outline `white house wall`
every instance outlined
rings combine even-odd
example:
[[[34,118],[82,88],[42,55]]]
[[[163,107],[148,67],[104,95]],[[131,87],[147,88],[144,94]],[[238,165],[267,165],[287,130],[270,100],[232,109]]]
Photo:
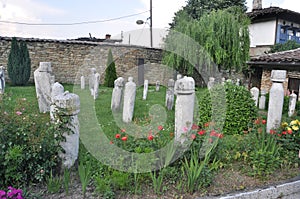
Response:
[[[274,45],[276,32],[276,19],[268,21],[255,23],[250,25],[249,27],[250,39],[250,47],[254,47],[264,45]]]

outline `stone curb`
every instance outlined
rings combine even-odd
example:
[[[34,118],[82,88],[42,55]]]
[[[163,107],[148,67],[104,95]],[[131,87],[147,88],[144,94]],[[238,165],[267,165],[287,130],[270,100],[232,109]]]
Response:
[[[270,186],[266,188],[257,189],[252,191],[246,192],[241,193],[229,194],[225,196],[213,197],[206,197],[212,199],[218,199],[216,198],[223,199],[278,199],[295,199],[300,198],[300,176],[297,177],[293,179],[297,181],[288,182],[283,184],[282,184]]]

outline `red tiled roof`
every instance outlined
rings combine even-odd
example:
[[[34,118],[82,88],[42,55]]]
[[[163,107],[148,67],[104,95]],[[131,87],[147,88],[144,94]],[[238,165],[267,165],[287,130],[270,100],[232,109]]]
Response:
[[[282,63],[289,64],[300,64],[300,48],[298,48],[296,49],[273,53],[260,55],[258,56],[253,56],[248,64],[256,64],[271,63],[284,64]]]

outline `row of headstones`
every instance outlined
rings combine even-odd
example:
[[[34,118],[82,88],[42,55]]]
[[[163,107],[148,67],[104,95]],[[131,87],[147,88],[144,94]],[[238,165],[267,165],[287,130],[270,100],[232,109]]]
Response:
[[[99,93],[100,78],[100,75],[96,70],[95,68],[90,68],[90,73],[88,77],[89,83],[89,88],[90,92],[94,99],[95,101],[98,97]],[[83,76],[81,76],[80,83],[81,89],[85,89],[85,77]]]
[[[43,113],[50,112],[51,122],[56,123],[62,122],[59,118],[65,117],[69,123],[65,125],[72,133],[64,132],[65,141],[60,143],[65,152],[60,154],[59,155],[62,161],[62,166],[69,168],[73,166],[78,157],[79,145],[79,127],[78,114],[80,110],[80,103],[79,96],[73,93],[69,93],[68,91],[64,91],[64,87],[58,82],[54,83],[56,78],[52,74],[51,62],[40,62],[39,66],[34,72],[34,78],[37,97],[38,101],[39,111]]]
[[[210,89],[215,85],[218,83],[214,77],[209,77],[209,80],[207,84],[207,88]],[[234,81],[230,79],[227,79],[226,81],[225,77],[222,77],[221,80],[221,84],[223,85],[226,83],[224,82],[229,82],[234,83]],[[242,85],[241,84],[240,79],[236,79],[235,84],[238,86]]]

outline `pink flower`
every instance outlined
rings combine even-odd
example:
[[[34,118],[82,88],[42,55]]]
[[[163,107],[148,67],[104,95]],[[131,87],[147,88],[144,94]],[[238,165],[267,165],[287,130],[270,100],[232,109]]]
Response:
[[[204,135],[205,134],[205,130],[201,130],[197,133],[200,135]]]
[[[22,112],[20,111],[16,111],[17,116],[18,115],[22,115]]]
[[[184,133],[188,132],[188,128],[187,127],[183,127],[183,129],[182,129]]]
[[[122,134],[123,133],[127,131],[125,129],[121,129]]]
[[[125,136],[120,139],[123,141],[127,141],[127,137]]]
[[[149,139],[150,141],[154,139],[153,135],[149,135],[148,137],[148,141]]]
[[[195,134],[191,134],[191,138],[192,140],[196,139],[196,135]]]
[[[158,130],[161,130],[159,131],[163,130],[163,126],[161,125],[159,125],[158,128]]]
[[[196,130],[200,127],[196,124],[193,124],[192,126],[192,130]]]

